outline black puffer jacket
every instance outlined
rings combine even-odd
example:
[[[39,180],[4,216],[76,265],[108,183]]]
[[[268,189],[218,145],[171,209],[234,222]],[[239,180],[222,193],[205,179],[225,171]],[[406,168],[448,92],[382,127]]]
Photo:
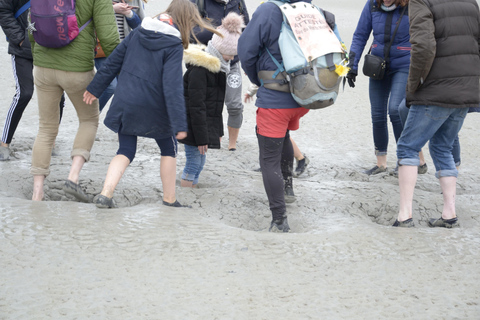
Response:
[[[32,56],[31,47],[27,32],[28,22],[28,10],[24,11],[16,20],[14,17],[15,13],[25,4],[29,1],[27,0],[2,0],[0,3],[0,24],[9,42],[8,53],[19,56],[23,58],[33,60]]]
[[[184,53],[184,60],[188,69],[184,75],[184,91],[187,115],[188,131],[188,137],[178,142],[193,146],[199,146],[208,145],[209,148],[220,149],[220,139],[224,134],[222,115],[225,95],[226,79],[226,74],[220,70],[221,63],[219,59],[207,53],[203,50],[203,46],[191,45]]]
[[[479,103],[479,87],[480,65],[479,47],[480,41],[480,17],[478,3],[474,0],[410,0],[410,41],[412,45],[410,69],[406,95],[407,105],[433,105],[442,107],[455,108],[478,107]]]

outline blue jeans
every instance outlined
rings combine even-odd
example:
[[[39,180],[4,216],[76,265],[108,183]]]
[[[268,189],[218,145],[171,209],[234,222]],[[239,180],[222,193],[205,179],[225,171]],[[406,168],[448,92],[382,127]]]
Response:
[[[452,176],[457,177],[458,173],[452,153],[454,141],[463,124],[463,123],[469,108],[447,108],[428,105],[411,105],[403,132],[397,144],[397,156],[399,165],[418,166],[420,163],[418,154],[422,147],[429,141],[429,150],[435,166],[437,178]]]
[[[182,174],[181,179],[189,181],[192,181],[194,185],[198,184],[200,174],[203,169],[206,159],[206,154],[202,155],[196,146],[185,145],[186,163]]]
[[[382,80],[376,80],[370,79],[369,86],[369,95],[371,106],[371,113],[375,151],[376,156],[382,156],[387,154],[387,149],[389,140],[388,133],[387,113],[390,117],[395,138],[397,142],[403,129],[398,110],[399,103],[405,98],[406,87],[408,76],[408,69],[396,70],[398,71],[387,72]]]
[[[461,151],[458,134],[454,141],[452,152],[452,153],[456,167],[460,166],[461,162]],[[406,103],[405,99],[400,103],[399,108],[399,112],[403,127],[404,127],[408,116],[409,108],[406,107]]]
[[[114,78],[114,79],[105,90],[98,99],[99,101],[99,107],[100,113],[113,95],[117,85],[117,78]],[[107,58],[95,58],[95,67],[98,71],[99,70]]]

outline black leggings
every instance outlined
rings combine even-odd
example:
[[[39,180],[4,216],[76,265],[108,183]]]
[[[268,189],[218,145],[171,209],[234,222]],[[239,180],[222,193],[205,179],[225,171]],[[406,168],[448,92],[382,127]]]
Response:
[[[136,153],[137,145],[137,136],[118,133],[119,143],[119,148],[116,155],[123,155],[128,158],[131,163],[135,157]],[[164,139],[154,139],[159,147],[161,152],[161,156],[168,156],[176,158],[177,154],[177,142],[176,137],[172,136]]]
[[[11,56],[14,79],[15,81],[16,91],[6,117],[2,135],[0,140],[6,144],[10,144],[24,111],[32,97],[34,91],[33,70],[33,60],[27,59],[14,55]],[[60,119],[62,118],[63,110],[65,103],[64,95],[62,95],[60,106]]]
[[[286,211],[284,192],[284,180],[292,176],[294,157],[294,153],[288,129],[284,138],[272,138],[261,135],[257,133],[257,137],[259,146],[259,160],[265,189],[269,202],[269,206],[272,213],[273,220],[277,220],[282,218]]]

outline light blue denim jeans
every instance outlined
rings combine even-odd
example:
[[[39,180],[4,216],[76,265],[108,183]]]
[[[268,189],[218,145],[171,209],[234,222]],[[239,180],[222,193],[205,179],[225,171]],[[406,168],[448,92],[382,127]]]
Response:
[[[428,105],[412,105],[409,110],[407,119],[401,136],[397,144],[397,156],[399,165],[418,166],[420,163],[418,153],[429,140],[429,150],[435,166],[437,178],[451,176],[457,177],[458,173],[452,153],[455,139],[462,126],[469,108],[447,108]]]
[[[200,174],[203,169],[206,159],[206,154],[202,155],[196,146],[185,145],[186,163],[182,174],[181,179],[189,181],[192,181],[194,185],[198,184]]]
[[[389,115],[392,124],[395,140],[398,141],[402,131],[402,125],[398,110],[399,103],[405,98],[406,91],[405,90],[408,78],[408,69],[400,69],[402,70],[391,71],[387,72],[382,80],[378,80],[370,79],[369,86],[369,95],[371,106],[371,113],[375,154],[379,156],[387,155],[387,150],[389,139],[387,115]]]
[[[453,146],[452,153],[456,167],[460,166],[461,164],[461,149],[458,135],[457,135],[454,142]],[[406,101],[404,100],[400,103],[399,108],[399,112],[402,123],[402,126],[406,126],[405,125],[409,110],[406,105]]]

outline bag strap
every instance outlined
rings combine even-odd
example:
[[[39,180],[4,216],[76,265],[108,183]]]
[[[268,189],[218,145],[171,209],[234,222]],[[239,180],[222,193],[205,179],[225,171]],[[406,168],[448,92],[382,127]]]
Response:
[[[91,17],[88,21],[79,28],[79,34],[92,20],[92,19]]]
[[[401,21],[403,16],[404,16],[407,6],[404,6],[403,10],[402,11],[393,34],[387,46],[384,51],[385,52],[384,56],[384,60],[388,62],[389,62],[388,57],[389,57],[390,49],[393,43],[395,37],[397,33]]]
[[[16,19],[21,15],[27,10],[30,8],[30,0],[22,6],[14,15],[15,20]]]
[[[14,18],[16,19],[21,15],[27,10],[30,8],[30,0],[22,6],[16,13],[15,11]],[[6,41],[9,41],[8,37],[6,37]]]
[[[396,35],[402,18],[404,15],[407,7],[406,5],[403,9],[391,39],[390,40],[387,45],[384,49],[384,60],[387,61],[389,54],[391,46]],[[370,54],[372,50],[373,45],[373,41],[371,45],[367,54]],[[373,0],[370,1],[373,3]]]
[[[265,48],[267,52],[273,61],[277,68],[276,72],[273,74],[272,78],[274,79],[280,73],[285,71],[283,63],[284,62],[280,63],[279,62],[271,53],[268,49],[269,48]]]

